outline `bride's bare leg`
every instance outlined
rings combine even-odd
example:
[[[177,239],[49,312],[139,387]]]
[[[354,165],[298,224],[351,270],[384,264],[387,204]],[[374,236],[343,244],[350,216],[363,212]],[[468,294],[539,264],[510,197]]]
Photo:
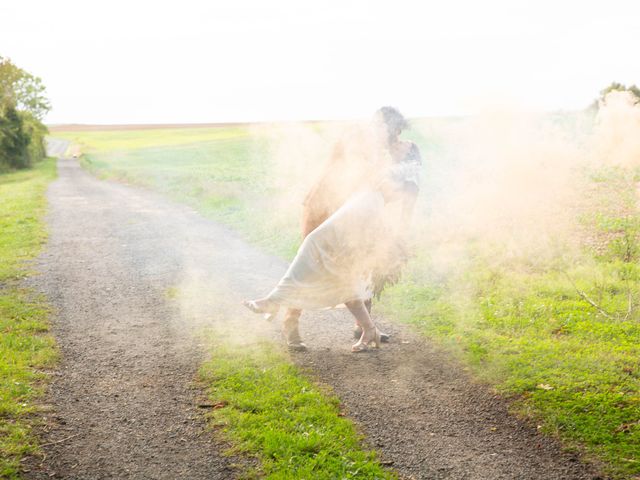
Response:
[[[357,325],[366,331],[370,331],[375,328],[375,326],[365,306],[363,301],[359,300],[347,302],[346,301],[345,305],[355,318]]]
[[[363,301],[359,300],[345,303],[345,304],[349,310],[354,316],[358,325],[363,331],[361,336],[358,342],[352,346],[352,351],[359,351],[366,350],[369,344],[375,341],[377,347],[380,338],[374,323],[371,318]]]
[[[360,326],[356,320],[353,333],[355,339],[361,338],[363,330]],[[368,299],[363,302],[366,309],[370,317],[371,315],[372,300]],[[390,335],[381,331],[380,334],[381,342],[386,343],[390,341]]]

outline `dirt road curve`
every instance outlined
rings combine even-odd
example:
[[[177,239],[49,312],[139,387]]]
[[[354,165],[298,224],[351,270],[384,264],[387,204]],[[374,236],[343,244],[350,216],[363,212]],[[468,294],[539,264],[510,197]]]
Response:
[[[222,447],[215,444],[196,405],[199,392],[191,382],[203,355],[195,332],[214,321],[239,321],[238,335],[263,329],[263,335],[278,336],[278,326],[266,324],[240,307],[240,299],[266,291],[284,271],[285,264],[250,247],[227,229],[204,219],[187,207],[177,206],[151,193],[96,179],[80,169],[74,160],[64,159],[59,161],[59,179],[50,187],[50,243],[39,261],[42,274],[34,280],[57,309],[53,328],[64,356],[47,401],[52,405],[42,443],[59,442],[43,447],[47,457],[31,459],[27,478],[153,478],[234,478],[233,460],[221,455]],[[384,327],[394,333],[393,342],[378,352],[359,355],[349,354],[351,322],[342,312],[305,314],[301,327],[311,351],[294,358],[333,387],[370,442],[404,478],[445,479],[587,479],[595,477],[573,457],[561,453],[559,446],[507,415],[505,404],[483,387],[473,384],[459,366],[405,329],[388,324]],[[171,292],[190,292],[178,301]]]

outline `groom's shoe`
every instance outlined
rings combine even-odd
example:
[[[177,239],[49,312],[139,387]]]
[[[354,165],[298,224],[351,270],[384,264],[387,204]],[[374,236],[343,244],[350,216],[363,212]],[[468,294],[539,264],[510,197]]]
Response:
[[[307,351],[307,347],[305,343],[301,342],[287,342],[287,346],[290,351],[301,352]]]
[[[380,332],[380,341],[383,343],[389,343],[390,339],[390,335],[386,333]],[[362,329],[359,327],[355,327],[353,333],[354,339],[359,340],[362,334]]]
[[[285,319],[284,330],[284,335],[286,339],[288,349],[292,351],[302,352],[307,350],[306,344],[302,341],[298,329],[297,317],[294,322],[287,322]]]

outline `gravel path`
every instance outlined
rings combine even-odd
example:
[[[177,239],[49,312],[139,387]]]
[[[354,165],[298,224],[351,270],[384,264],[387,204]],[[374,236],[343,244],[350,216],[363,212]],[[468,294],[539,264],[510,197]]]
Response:
[[[257,251],[227,229],[205,219],[187,207],[176,205],[152,193],[96,179],[82,170],[73,159],[59,160],[59,179],[50,186],[50,242],[39,262],[42,274],[33,280],[56,308],[52,327],[62,350],[62,360],[48,397],[51,409],[41,433],[46,457],[30,459],[27,478],[180,478],[199,479],[234,478],[236,460],[222,455],[225,446],[217,445],[205,427],[201,409],[196,408],[202,395],[193,378],[205,355],[199,332],[215,322],[227,322],[240,339],[248,334],[278,338],[279,325],[263,322],[240,306],[240,300],[266,292],[286,269],[284,262]],[[351,321],[342,311],[304,314],[300,327],[311,351],[294,355],[295,360],[323,382],[333,386],[348,414],[357,422],[370,443],[403,478],[446,479],[590,479],[597,478],[573,456],[562,453],[558,445],[507,414],[505,402],[472,381],[460,366],[409,330],[378,319],[394,335],[391,343],[379,351],[358,355],[349,354]]]

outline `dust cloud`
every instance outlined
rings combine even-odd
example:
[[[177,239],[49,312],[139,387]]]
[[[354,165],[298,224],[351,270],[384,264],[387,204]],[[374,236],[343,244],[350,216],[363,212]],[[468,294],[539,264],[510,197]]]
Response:
[[[632,93],[625,91],[613,91],[607,95],[598,113],[593,138],[591,142],[593,162],[608,166],[618,166],[637,169],[640,165],[640,105]]]
[[[416,119],[402,136],[417,142],[422,154],[422,183],[409,234],[410,251],[429,262],[413,262],[412,268],[426,266],[439,276],[462,271],[468,263],[479,257],[490,264],[517,264],[543,268],[553,262],[571,263],[579,254],[583,234],[580,216],[594,205],[590,193],[593,172],[614,168],[631,171],[640,167],[640,107],[628,93],[611,92],[597,110],[549,114],[537,114],[504,108],[489,109],[471,117],[444,119]],[[336,144],[357,140],[354,144],[365,145],[346,154],[372,156],[372,144],[362,140],[370,137],[370,121],[257,125],[250,128],[251,135],[266,141],[267,149],[259,151],[257,164],[266,165],[265,183],[268,188],[262,197],[248,198],[258,215],[289,229],[299,229],[303,200],[325,166]],[[228,285],[211,288],[196,266],[186,275],[178,300],[187,318],[206,318],[226,328],[228,339],[241,343],[273,335],[274,327],[265,325],[261,317],[244,310]],[[273,285],[258,285],[252,299],[266,294]],[[219,320],[210,319],[210,311],[220,311]],[[344,172],[336,170],[333,174],[338,180]],[[388,232],[382,231],[378,234],[382,240]],[[221,310],[219,299],[228,307]]]
[[[590,197],[592,173],[608,168],[634,169],[640,166],[640,107],[629,92],[611,92],[597,110],[540,114],[505,108],[488,109],[472,117],[447,119],[416,119],[401,137],[415,140],[421,150],[423,161],[421,190],[413,217],[411,238],[413,251],[428,252],[435,269],[461,269],[469,255],[483,254],[487,260],[501,262],[516,259],[540,266],[563,257],[569,263],[578,253],[583,228],[579,220],[585,211],[596,207]],[[298,222],[304,197],[317,177],[336,142],[354,137],[354,132],[364,130],[368,122],[330,124],[293,124],[275,127],[269,132],[273,164],[274,193],[272,201],[274,215]]]

